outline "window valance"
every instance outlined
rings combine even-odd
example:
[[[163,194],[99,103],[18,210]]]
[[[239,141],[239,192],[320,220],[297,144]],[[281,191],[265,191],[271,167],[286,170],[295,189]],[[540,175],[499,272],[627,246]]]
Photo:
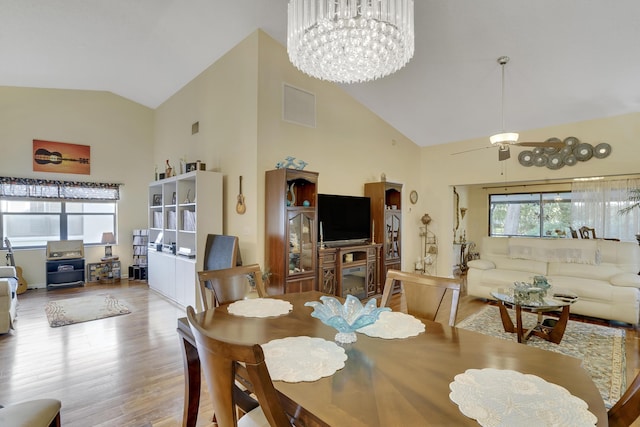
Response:
[[[0,177],[0,197],[7,198],[26,198],[49,199],[92,200],[119,200],[119,187],[123,184],[89,182],[73,181],[64,181],[8,177]]]

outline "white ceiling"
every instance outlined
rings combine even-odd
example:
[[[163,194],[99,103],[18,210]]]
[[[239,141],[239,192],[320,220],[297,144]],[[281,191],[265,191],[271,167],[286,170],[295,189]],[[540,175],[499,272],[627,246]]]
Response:
[[[500,68],[495,59],[504,54],[512,59],[506,67],[506,130],[518,131],[640,111],[640,0],[415,0],[416,54],[407,66],[392,76],[371,83],[343,86],[345,90],[419,145],[426,146],[490,135],[500,130]],[[0,85],[110,91],[154,109],[256,29],[260,28],[285,45],[286,41],[286,0],[0,0]]]

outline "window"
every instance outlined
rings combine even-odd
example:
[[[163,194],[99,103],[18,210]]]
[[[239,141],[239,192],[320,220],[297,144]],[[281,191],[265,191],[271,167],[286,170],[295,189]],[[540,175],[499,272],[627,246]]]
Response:
[[[569,228],[571,224],[571,192],[563,193],[539,193],[496,195],[490,195],[489,231],[491,236],[515,236],[538,237],[566,237],[569,233]]]
[[[116,202],[45,201],[41,200],[34,201],[24,200],[0,200],[0,214],[2,230],[2,235],[10,240],[12,247],[16,248],[37,247],[45,247],[48,240],[83,240],[85,244],[100,244],[103,232],[116,232]]]
[[[9,238],[12,246],[24,248],[45,247],[48,240],[83,240],[85,244],[100,244],[103,231],[115,233],[117,221],[117,201],[119,197],[119,184],[57,181],[0,177],[0,225],[3,238],[2,244],[4,247],[4,238]]]

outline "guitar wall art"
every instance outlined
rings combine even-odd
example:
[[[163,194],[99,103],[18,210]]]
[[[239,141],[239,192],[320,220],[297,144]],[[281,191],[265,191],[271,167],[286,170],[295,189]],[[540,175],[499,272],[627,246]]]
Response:
[[[44,172],[67,173],[90,175],[90,146],[85,145],[39,140],[33,139],[33,171]]]

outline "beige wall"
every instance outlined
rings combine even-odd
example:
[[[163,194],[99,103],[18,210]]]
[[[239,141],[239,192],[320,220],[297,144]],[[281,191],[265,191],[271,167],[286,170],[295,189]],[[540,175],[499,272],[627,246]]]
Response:
[[[545,167],[525,167],[518,164],[517,155],[522,149],[518,147],[511,148],[511,159],[499,162],[496,148],[482,149],[488,145],[488,136],[471,140],[423,148],[423,161],[421,165],[421,179],[428,202],[427,210],[434,219],[432,228],[441,238],[441,255],[438,268],[448,268],[452,259],[451,246],[454,218],[451,214],[453,203],[452,188],[455,184],[457,189],[465,194],[463,203],[468,204],[468,212],[461,227],[466,227],[468,240],[479,241],[481,237],[487,235],[487,191],[482,187],[512,186],[518,183],[531,182],[552,184],[543,191],[562,191],[567,185],[554,185],[554,181],[566,182],[577,177],[608,176],[640,173],[638,161],[640,157],[640,144],[637,139],[640,134],[640,113],[560,125],[520,133],[520,141],[543,141],[550,137],[564,138],[574,136],[593,145],[607,141],[612,147],[612,154],[604,159],[593,158],[586,162],[579,162],[575,166],[552,170]],[[481,149],[462,154],[451,154],[474,148]],[[507,191],[523,191],[521,186]]]
[[[261,31],[256,31],[158,108],[156,112],[155,135],[155,162],[160,165],[166,157],[176,160],[185,154],[191,162],[195,157],[207,163],[208,168],[220,171],[225,175],[224,190],[225,233],[239,235],[243,262],[264,262],[264,174],[288,155],[308,162],[307,170],[319,172],[319,192],[350,195],[363,195],[363,183],[378,180],[383,171],[389,180],[403,183],[412,189],[418,185],[421,149],[349,96],[338,86],[311,78],[301,73],[290,64],[284,47]],[[282,121],[282,90],[285,83],[316,94],[317,127],[311,128]],[[235,210],[239,174],[243,176],[243,187],[247,208],[245,215],[236,215]],[[405,240],[405,249],[411,254],[420,243],[409,234]],[[190,135],[191,123],[200,120],[200,134],[195,138]],[[406,213],[407,221],[417,221],[419,211],[414,208]],[[409,206],[407,190],[404,205]]]
[[[2,176],[121,183],[121,199],[118,205],[119,218],[118,243],[112,248],[122,261],[123,275],[127,272],[132,256],[132,229],[147,227],[146,207],[147,203],[146,190],[148,182],[154,174],[150,160],[153,147],[153,110],[106,92],[0,87],[0,144],[3,154],[0,158],[0,169]],[[91,175],[42,173],[32,171],[32,139],[41,139],[87,145],[91,146]],[[15,255],[16,264],[22,266],[25,279],[31,286],[43,287],[45,283],[45,259],[44,250],[16,250]],[[97,262],[104,253],[103,246],[85,247],[86,262]]]

